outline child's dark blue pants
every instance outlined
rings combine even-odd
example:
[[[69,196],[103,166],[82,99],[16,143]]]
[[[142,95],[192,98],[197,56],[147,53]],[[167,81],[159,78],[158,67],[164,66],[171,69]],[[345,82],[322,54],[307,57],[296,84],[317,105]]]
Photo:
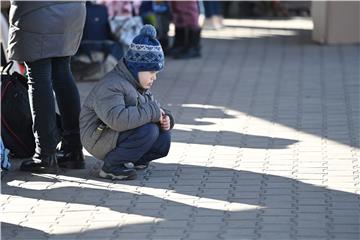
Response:
[[[128,162],[137,163],[144,163],[160,158],[164,157],[168,154],[170,147],[171,138],[170,131],[161,131],[158,125],[154,123],[149,123],[140,127],[126,131],[121,133],[117,141],[117,147],[107,154],[104,160],[104,166],[108,167],[112,167],[117,165],[121,165]]]

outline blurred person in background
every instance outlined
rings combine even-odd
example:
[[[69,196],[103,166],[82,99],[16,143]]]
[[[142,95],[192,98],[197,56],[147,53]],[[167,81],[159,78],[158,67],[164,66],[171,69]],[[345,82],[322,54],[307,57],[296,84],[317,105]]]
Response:
[[[157,1],[152,1],[152,7],[156,17],[156,22],[155,27],[157,31],[157,38],[159,41],[163,49],[165,55],[167,55],[169,48],[169,38],[168,34],[169,30],[169,27],[171,20],[170,4],[166,1],[156,0]]]
[[[221,12],[220,2],[218,1],[203,1],[204,8],[205,14],[205,19],[203,27],[203,29],[216,30],[218,30],[222,28],[223,26]]]
[[[142,1],[140,0],[127,1],[123,0],[119,1],[120,0],[96,0],[96,3],[99,4],[105,5],[107,7],[108,11],[109,18],[112,18],[116,16],[121,16],[128,17],[135,16],[139,15],[139,11]]]
[[[196,58],[201,56],[201,48],[200,44],[201,34],[201,28],[199,25],[199,7],[197,1],[171,1],[170,3],[173,22],[175,26],[175,35],[173,44],[168,54],[177,59],[183,59]]]
[[[157,0],[155,1],[143,1],[141,5],[140,12],[142,19],[144,24],[151,24],[156,28],[157,32],[157,37],[163,49],[165,55],[167,55],[169,47],[169,38],[168,33],[171,20],[171,15],[169,3],[166,1]]]

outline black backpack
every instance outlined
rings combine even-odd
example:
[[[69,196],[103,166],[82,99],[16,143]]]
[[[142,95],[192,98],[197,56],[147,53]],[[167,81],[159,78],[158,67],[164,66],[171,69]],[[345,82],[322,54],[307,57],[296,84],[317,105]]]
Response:
[[[14,64],[11,60],[3,69],[1,73],[1,136],[6,148],[10,150],[10,156],[17,158],[26,158],[34,156],[35,142],[32,130],[32,119],[28,96],[27,85],[27,78],[16,72],[11,75],[9,71]]]

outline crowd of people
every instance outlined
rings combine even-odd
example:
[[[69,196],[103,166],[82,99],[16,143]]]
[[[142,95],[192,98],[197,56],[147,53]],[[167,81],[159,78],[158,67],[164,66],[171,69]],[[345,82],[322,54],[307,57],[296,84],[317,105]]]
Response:
[[[108,11],[110,21],[117,17],[133,17],[140,16],[142,20],[143,24],[151,24],[157,29],[157,37],[164,50],[165,55],[177,59],[183,59],[196,58],[201,56],[201,48],[200,44],[201,34],[201,30],[203,26],[208,29],[216,30],[222,28],[221,7],[219,1],[138,1],[124,1],[96,0],[97,4],[105,5]],[[168,38],[169,26],[171,22],[175,25],[175,35],[173,41]],[[200,14],[206,14],[206,19],[203,24],[199,20]]]

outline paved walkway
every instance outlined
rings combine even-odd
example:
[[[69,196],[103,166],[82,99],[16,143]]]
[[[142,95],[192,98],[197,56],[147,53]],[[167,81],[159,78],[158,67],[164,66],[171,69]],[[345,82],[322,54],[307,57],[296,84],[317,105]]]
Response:
[[[172,110],[177,120],[177,125],[173,132],[173,143],[169,156],[156,161],[134,181],[118,182],[103,180],[97,177],[101,162],[87,155],[87,168],[83,170],[70,170],[57,175],[32,175],[20,172],[15,168],[2,179],[1,213],[2,239],[150,239],[163,240],[182,239],[201,240],[220,239],[236,240],[255,239],[278,240],[359,239],[359,54],[359,46],[321,46],[311,42],[311,21],[302,18],[289,21],[271,20],[226,20],[227,28],[217,32],[203,31],[203,55],[201,59],[185,61],[166,60],[166,69],[159,77],[154,90],[159,99]],[[78,83],[81,93],[85,97],[93,83]]]

